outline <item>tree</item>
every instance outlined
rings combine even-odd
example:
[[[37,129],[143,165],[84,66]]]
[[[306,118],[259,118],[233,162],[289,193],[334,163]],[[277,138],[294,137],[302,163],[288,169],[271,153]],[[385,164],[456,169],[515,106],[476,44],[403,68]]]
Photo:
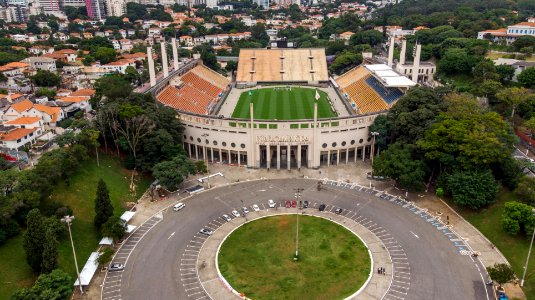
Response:
[[[41,268],[41,273],[49,273],[55,269],[57,265],[58,253],[58,242],[56,237],[56,233],[53,228],[47,228],[45,236],[45,243],[43,246],[43,250]]]
[[[31,268],[36,272],[40,272],[42,266],[44,245],[46,241],[45,232],[46,229],[44,223],[43,218],[40,213],[39,209],[31,209],[26,218],[27,222],[27,230],[24,234],[23,241],[23,247],[26,255],[26,259]]]
[[[491,80],[484,80],[478,87],[478,93],[485,96],[486,97],[493,97],[495,96],[497,92],[501,90],[503,86],[502,85],[499,81]]]
[[[44,70],[38,70],[36,74],[35,75],[30,77],[32,81],[33,81],[35,85],[43,87],[54,87],[58,86],[61,82],[61,77],[52,72]]]
[[[99,258],[98,256],[97,262],[100,264],[98,265],[103,265],[109,263],[113,257],[114,252],[112,248],[109,248],[107,247],[101,252]]]
[[[496,67],[496,72],[499,74],[500,78],[500,82],[505,83],[507,83],[511,81],[514,76],[515,72],[515,68],[509,65],[499,65],[497,66]]]
[[[535,204],[535,178],[530,177],[526,176],[523,176],[519,181],[516,188],[514,192],[519,198],[531,204]]]
[[[530,67],[521,72],[517,77],[518,82],[527,88],[535,88],[535,67]]]
[[[107,63],[115,61],[117,56],[117,52],[112,48],[102,47],[98,47],[95,53],[94,52],[94,57],[95,59],[100,61],[101,64],[107,64]]]
[[[96,61],[94,57],[90,55],[86,55],[83,59],[82,62],[85,66],[89,66],[93,64]]]
[[[96,93],[97,97],[102,96],[115,100],[115,99],[128,97],[132,92],[133,88],[128,81],[126,81],[123,77],[114,74],[112,75],[102,77],[96,81],[95,85]]]
[[[124,236],[126,232],[126,225],[124,221],[119,217],[115,216],[111,216],[102,226],[101,230],[101,234],[106,237],[109,237],[115,240],[121,240]]]
[[[474,209],[478,209],[487,205],[493,202],[499,190],[499,185],[495,180],[490,170],[480,169],[479,170],[455,171],[446,178],[447,188],[451,193],[454,203],[460,206],[465,206]]]
[[[46,96],[49,100],[53,100],[54,99],[56,95],[56,91],[54,90],[43,87],[41,88],[40,88],[35,92],[35,96],[39,97]]]
[[[219,71],[220,67],[219,63],[217,62],[217,58],[213,50],[214,49],[203,49],[201,52],[201,59],[204,65],[215,71]]]
[[[226,67],[225,65],[225,70],[230,71],[236,71],[237,69],[237,62],[235,61],[228,61]]]
[[[511,118],[513,118],[515,113],[516,107],[520,104],[527,101],[527,98],[528,92],[525,88],[511,87],[513,88],[508,88],[503,90],[497,94],[498,99],[499,99],[505,103],[511,105],[512,109],[511,114]]]
[[[24,288],[16,292],[12,297],[13,300],[32,300],[36,299],[47,300],[65,300],[70,298],[73,288],[73,278],[68,274],[60,269],[56,269],[47,274],[43,274],[39,276],[34,284],[31,288]]]
[[[262,44],[262,47],[265,47],[268,43],[270,38],[269,37],[266,31],[264,24],[260,23],[258,23],[251,27],[251,39]]]
[[[484,59],[475,65],[472,71],[475,80],[480,81],[478,82],[483,82],[487,80],[495,80],[499,79],[499,74],[497,73],[496,68],[494,64],[491,60],[487,59]]]
[[[155,165],[153,169],[153,176],[159,180],[160,184],[164,186],[167,190],[173,191],[177,189],[179,185],[183,182],[185,178],[191,174],[196,174],[196,168],[194,164],[189,160],[185,154],[181,154],[168,161],[163,161]]]
[[[387,149],[382,151],[379,156],[374,159],[373,168],[374,174],[386,176],[395,180],[400,187],[415,190],[422,190],[424,186],[424,179],[426,166],[422,159],[418,159],[416,153],[416,147],[411,144],[404,144],[399,142],[390,145]]]
[[[113,209],[106,184],[101,178],[98,183],[96,196],[95,201],[95,212],[94,223],[97,228],[101,228],[101,227],[113,214]]]
[[[513,42],[512,46],[513,45],[516,51],[520,51],[520,49],[527,47],[534,47],[535,49],[535,37],[527,35],[524,35],[519,37]]]
[[[354,34],[350,37],[350,45],[354,45],[352,46],[363,44],[368,44],[372,46],[374,46],[380,44],[384,39],[383,34],[380,32],[376,30],[367,30],[359,32],[358,32]]]
[[[334,73],[341,74],[350,69],[358,65],[362,62],[363,59],[361,54],[348,51],[345,51],[336,57],[332,64],[331,64],[330,68]]]
[[[439,71],[446,74],[465,74],[470,72],[475,64],[474,57],[468,54],[467,49],[451,48],[445,51],[445,53],[439,62],[438,67]]]
[[[515,279],[515,275],[513,270],[509,265],[496,263],[491,267],[487,267],[487,271],[491,279],[499,284],[500,286],[504,284],[512,281]]]

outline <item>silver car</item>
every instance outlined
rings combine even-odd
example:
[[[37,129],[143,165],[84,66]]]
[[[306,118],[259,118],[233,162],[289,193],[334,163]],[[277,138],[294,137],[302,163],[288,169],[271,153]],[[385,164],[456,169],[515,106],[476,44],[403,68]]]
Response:
[[[222,217],[225,221],[230,222],[231,221],[231,217],[226,214],[223,214]]]
[[[233,215],[236,217],[240,217],[241,215],[240,214],[237,210],[233,210],[232,212],[232,216]]]
[[[270,208],[274,208],[276,205],[276,203],[271,199],[269,199],[268,202],[268,204]]]
[[[259,206],[255,204],[252,206],[252,207],[254,211],[260,211]]]
[[[213,231],[210,229],[206,228],[202,228],[199,232],[199,233],[209,236],[213,234]]]
[[[108,271],[119,271],[124,269],[124,265],[120,263],[114,263],[110,264],[110,265],[108,269]]]
[[[244,214],[248,214],[249,212],[248,208],[247,207],[243,207],[242,209]]]

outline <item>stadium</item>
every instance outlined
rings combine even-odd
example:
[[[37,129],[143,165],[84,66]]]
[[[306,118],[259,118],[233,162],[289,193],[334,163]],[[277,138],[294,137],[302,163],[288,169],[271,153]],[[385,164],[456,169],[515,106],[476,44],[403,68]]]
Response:
[[[358,158],[363,160],[373,152],[373,141],[369,128],[376,116],[383,114],[416,83],[401,75],[385,64],[363,64],[337,77],[331,77],[328,72],[325,49],[316,48],[312,49],[241,49],[238,61],[238,69],[232,80],[204,66],[197,58],[178,68],[149,90],[159,102],[176,110],[185,128],[183,139],[184,147],[191,158],[209,162],[268,169],[313,168],[355,162]]]

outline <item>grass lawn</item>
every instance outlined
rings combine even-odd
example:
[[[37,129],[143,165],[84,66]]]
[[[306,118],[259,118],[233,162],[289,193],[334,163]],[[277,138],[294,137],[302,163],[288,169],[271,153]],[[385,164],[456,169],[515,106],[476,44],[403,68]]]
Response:
[[[499,58],[506,57],[507,55],[507,54],[491,52],[490,52],[485,55],[485,56],[487,59],[494,60]],[[535,55],[531,55],[533,56],[527,57],[524,59],[527,61],[535,61]]]
[[[62,183],[57,186],[51,196],[49,201],[59,201],[71,207],[74,211],[75,220],[73,221],[72,230],[79,267],[81,271],[90,253],[97,249],[99,236],[93,225],[94,209],[94,201],[98,179],[102,178],[107,184],[116,215],[120,215],[124,210],[123,203],[127,201],[135,201],[146,189],[150,183],[147,178],[139,178],[137,187],[138,195],[133,196],[129,192],[129,176],[130,172],[122,168],[121,162],[115,157],[101,155],[100,167],[97,167],[95,159],[91,159],[83,163],[76,174],[71,177],[69,187]],[[22,247],[22,234],[17,237],[9,240],[6,244],[0,247],[0,264],[1,268],[0,277],[0,299],[9,299],[11,294],[21,287],[31,286],[35,278],[26,262],[24,251]],[[60,241],[59,250],[59,267],[68,272],[76,279],[76,274],[70,241],[67,236]]]
[[[238,291],[253,299],[343,299],[358,290],[365,283],[370,271],[370,258],[366,247],[357,237],[341,226],[321,218],[306,216],[299,216],[299,261],[294,262],[295,248],[296,214],[263,218],[247,224],[234,231],[223,244],[219,256],[219,267],[226,280]]]
[[[502,229],[501,222],[501,217],[504,210],[504,203],[510,201],[518,201],[517,197],[509,191],[504,190],[499,195],[496,202],[494,204],[478,213],[466,210],[459,210],[464,217],[484,234],[505,256],[515,271],[516,275],[521,278],[529,247],[531,235],[529,237],[521,236],[516,237],[509,234]],[[532,254],[530,258],[524,286],[524,291],[528,299],[535,299],[535,255]]]
[[[75,175],[71,177],[69,187],[62,182],[56,187],[50,199],[54,201],[60,202],[72,208],[75,219],[71,228],[75,245],[78,262],[80,269],[82,268],[91,253],[97,249],[99,240],[99,235],[93,224],[94,212],[94,201],[98,181],[102,178],[106,182],[114,209],[115,215],[121,215],[125,210],[124,203],[130,201],[134,201],[140,197],[143,192],[147,189],[150,183],[146,178],[138,177],[137,188],[137,195],[133,195],[129,192],[130,172],[122,167],[121,163],[117,158],[105,155],[100,155],[100,167],[97,167],[95,159],[90,159],[83,164]],[[60,254],[59,263],[59,267],[70,273],[76,278],[76,275],[72,250],[69,239],[67,238],[61,241],[59,249]]]
[[[233,118],[242,118],[249,119],[250,115],[249,102],[251,97],[254,104],[254,118],[268,120],[284,120],[313,119],[315,95],[315,89],[307,88],[291,87],[291,91],[281,87],[282,88],[265,88],[253,90],[253,95],[249,97],[249,92],[242,93],[232,115]],[[337,116],[336,112],[332,110],[326,93],[318,89],[321,98],[318,101],[318,118],[328,118]]]

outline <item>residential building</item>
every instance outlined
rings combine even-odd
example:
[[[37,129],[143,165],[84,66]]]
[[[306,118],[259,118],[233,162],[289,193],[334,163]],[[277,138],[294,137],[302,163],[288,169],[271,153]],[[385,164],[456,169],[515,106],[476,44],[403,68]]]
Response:
[[[127,59],[123,59],[104,65],[100,66],[104,71],[109,73],[116,72],[123,74],[125,74],[126,70],[126,68],[130,66],[135,68],[135,61],[133,60]]]
[[[106,4],[105,0],[85,0],[88,17],[92,20],[101,20],[105,19],[107,15],[106,12]]]
[[[42,56],[40,57],[30,57],[23,60],[23,62],[29,64],[31,68],[38,70],[44,70],[52,72],[56,72],[56,63],[55,59],[47,57]]]
[[[535,22],[523,22],[513,25],[507,27],[495,30],[489,30],[478,32],[478,39],[488,39],[494,42],[505,42],[506,44],[510,44],[514,42],[518,37],[527,35],[535,37]]]
[[[107,16],[116,16],[118,17],[124,15],[126,11],[126,1],[124,0],[106,0],[106,4]]]

